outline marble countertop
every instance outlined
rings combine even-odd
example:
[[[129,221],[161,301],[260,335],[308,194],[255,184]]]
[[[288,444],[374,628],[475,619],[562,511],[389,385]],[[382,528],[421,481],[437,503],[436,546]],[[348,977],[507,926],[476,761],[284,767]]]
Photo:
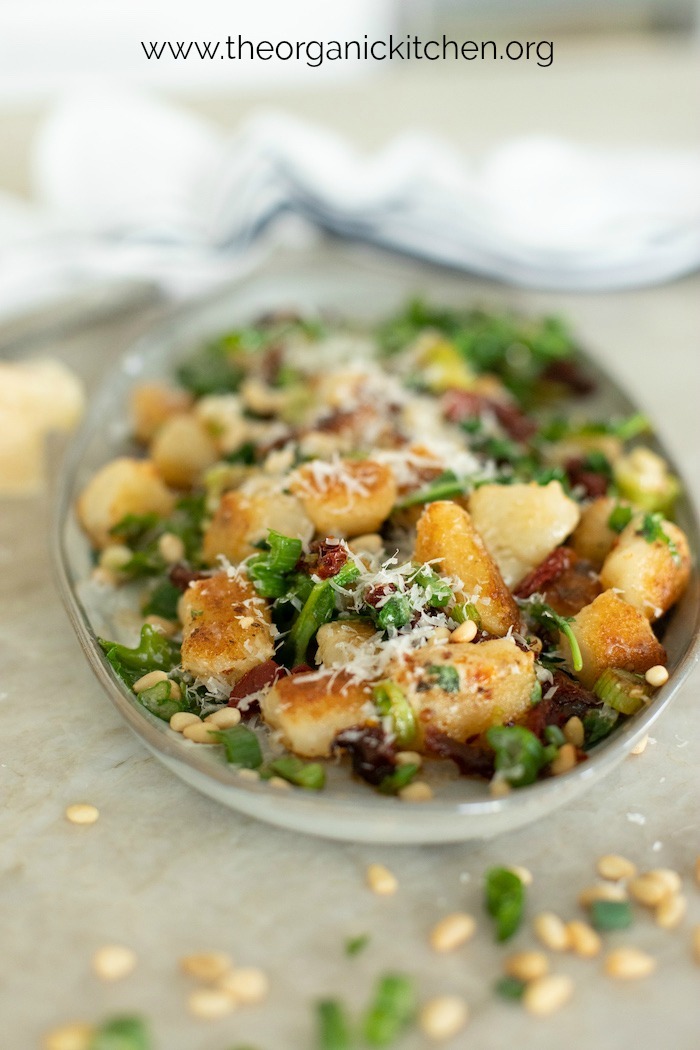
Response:
[[[3,949],[0,970],[1,1045],[9,1050],[39,1049],[44,1031],[70,1020],[136,1012],[151,1019],[156,1050],[311,1050],[314,1001],[339,996],[357,1012],[366,1001],[378,976],[392,969],[413,974],[422,1000],[444,992],[464,995],[471,1009],[469,1028],[450,1046],[604,1049],[696,1048],[700,1019],[697,990],[700,968],[692,959],[691,930],[700,923],[700,890],[693,875],[700,850],[700,735],[697,731],[700,678],[696,669],[660,722],[644,754],[630,757],[602,783],[574,803],[536,824],[488,843],[415,848],[345,844],[300,836],[233,813],[186,787],[149,755],[118,717],[87,666],[55,591],[46,543],[50,495],[0,504],[0,908]],[[648,950],[659,961],[656,974],[639,982],[614,983],[602,973],[602,961],[553,955],[552,968],[575,978],[572,1002],[548,1020],[534,1019],[492,993],[506,950],[494,944],[482,904],[482,875],[492,864],[524,864],[535,876],[528,894],[528,917],[549,908],[568,919],[580,916],[577,893],[595,879],[595,858],[610,851],[625,854],[641,868],[670,867],[682,873],[689,912],[677,931],[662,930],[639,908],[633,929],[608,936],[609,947],[630,943]],[[659,424],[660,432],[681,463],[697,503],[700,496],[700,445],[698,435],[700,275],[664,287],[610,296],[513,293],[514,304],[568,313],[585,340]],[[228,950],[239,964],[263,967],[270,979],[268,1001],[217,1021],[196,1020],[186,1010],[189,986],[176,961],[192,951]],[[153,318],[145,311],[30,347],[59,355],[94,383],[104,368]],[[434,921],[456,909],[472,912],[479,922],[475,939],[451,955],[437,956],[427,944]],[[125,943],[138,953],[133,975],[113,984],[100,983],[89,965],[94,950],[106,943]],[[365,869],[372,861],[388,865],[400,884],[393,897],[376,897],[365,887]],[[65,820],[65,807],[79,800],[95,804],[101,812],[97,824],[80,828]],[[573,112],[585,112],[585,92],[596,82],[591,69],[582,68],[570,91]],[[426,272],[425,282],[460,282],[468,298],[485,287],[463,278]],[[663,117],[635,112],[641,140],[663,127]],[[343,950],[348,936],[369,934],[366,950],[350,959]],[[621,115],[628,85],[615,95],[612,67],[606,67],[614,113]],[[529,920],[512,944],[517,949],[535,946]],[[413,1032],[396,1047],[417,1050],[427,1041]],[[639,57],[636,68],[642,93],[644,62]],[[604,140],[613,125],[602,115]],[[667,86],[667,102],[677,97],[677,88]]]

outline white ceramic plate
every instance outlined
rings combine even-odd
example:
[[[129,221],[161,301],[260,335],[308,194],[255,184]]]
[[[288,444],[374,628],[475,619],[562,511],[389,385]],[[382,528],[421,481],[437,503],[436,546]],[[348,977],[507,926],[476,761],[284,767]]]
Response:
[[[663,640],[669,654],[670,680],[656,695],[654,702],[591,751],[589,760],[563,776],[540,782],[499,799],[491,798],[485,783],[458,776],[449,762],[429,763],[428,776],[436,787],[434,800],[424,803],[409,803],[379,794],[349,776],[347,765],[330,766],[327,787],[319,793],[295,789],[282,792],[264,782],[248,782],[226,765],[220,748],[207,748],[187,741],[145,710],[114,675],[95,640],[98,635],[133,641],[136,636],[125,593],[115,599],[88,582],[92,565],[89,544],[76,523],[73,510],[76,495],[97,468],[129,447],[126,401],[129,389],[136,380],[171,375],[174,364],[203,340],[266,310],[293,307],[305,311],[330,308],[349,318],[372,320],[386,315],[416,290],[416,275],[343,261],[329,266],[303,265],[282,276],[250,280],[205,304],[176,313],[130,350],[93,400],[86,419],[67,454],[60,477],[53,535],[54,558],[62,594],[79,640],[100,683],[127,723],[155,756],[186,783],[231,808],[288,828],[337,839],[391,843],[433,843],[487,838],[536,820],[580,794],[620,763],[667,706],[689,670],[700,630],[700,606],[697,568],[685,595],[672,614]],[[599,380],[600,393],[585,402],[585,412],[597,418],[628,414],[636,409],[619,387],[591,361],[590,370]],[[685,496],[677,514],[695,552],[699,549],[697,520]],[[442,298],[453,305],[455,300],[453,280]],[[433,275],[430,298],[435,300]]]

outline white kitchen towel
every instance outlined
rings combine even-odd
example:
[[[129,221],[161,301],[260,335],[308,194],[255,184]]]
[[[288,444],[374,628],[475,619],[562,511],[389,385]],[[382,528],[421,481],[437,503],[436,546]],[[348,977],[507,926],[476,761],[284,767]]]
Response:
[[[47,225],[36,221],[3,241],[0,209],[0,274],[15,258],[12,277],[0,277],[0,303],[19,294],[37,259],[44,279],[70,274],[72,282],[99,276],[141,276],[156,280],[167,294],[193,295],[249,268],[263,234],[279,228],[284,215],[346,238],[360,240],[522,286],[577,290],[609,290],[666,281],[700,267],[700,154],[689,151],[595,149],[544,137],[511,141],[482,158],[467,158],[441,140],[419,132],[403,134],[373,154],[362,154],[334,133],[281,113],[260,113],[230,136],[181,110],[147,96],[99,92],[65,100],[53,110],[38,139],[34,161],[35,186]]]

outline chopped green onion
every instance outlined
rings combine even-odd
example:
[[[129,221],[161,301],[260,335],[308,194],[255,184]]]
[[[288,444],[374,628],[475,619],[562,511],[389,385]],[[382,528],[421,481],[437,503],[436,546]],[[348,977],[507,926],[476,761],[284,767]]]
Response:
[[[619,534],[624,530],[631,520],[633,515],[633,511],[631,507],[620,504],[616,504],[609,516],[607,523],[609,528],[613,531]]]
[[[415,714],[410,703],[399,686],[391,680],[386,680],[376,684],[373,688],[374,701],[380,715],[390,717],[392,721],[397,744],[404,748],[409,747],[414,743],[417,730]]]
[[[370,941],[370,936],[367,934],[362,934],[355,937],[348,938],[345,943],[345,954],[351,957],[353,957],[363,951],[368,945]]]
[[[629,928],[634,920],[630,901],[594,900],[590,907],[591,924],[599,931],[609,931]]]
[[[318,763],[305,763],[295,756],[289,755],[275,760],[270,763],[269,768],[272,773],[297,786],[311,790],[320,790],[324,787],[326,775],[324,767]]]
[[[314,585],[296,619],[291,629],[283,650],[287,661],[293,667],[306,663],[308,646],[322,625],[330,621],[335,610],[335,593],[329,579]]]
[[[376,626],[383,630],[394,628],[398,629],[410,623],[413,615],[413,611],[407,597],[402,594],[396,594],[389,598],[385,604],[376,610]]]
[[[262,763],[262,754],[259,742],[254,732],[245,726],[240,724],[212,733],[212,738],[218,742],[224,745],[226,760],[231,764],[244,768],[258,769]]]
[[[410,494],[396,503],[394,510],[401,510],[414,506],[440,500],[448,500],[464,494],[469,489],[469,482],[464,479],[458,479],[452,471],[446,471],[432,483],[424,488]]]
[[[485,902],[487,910],[495,922],[497,941],[505,941],[516,933],[522,922],[525,902],[525,889],[521,879],[510,869],[495,867],[487,871],[485,886]]]
[[[496,982],[495,987],[495,992],[503,998],[516,1001],[522,999],[526,986],[526,982],[517,978],[509,976],[505,976]]]
[[[595,695],[610,707],[624,715],[632,715],[651,702],[651,696],[643,677],[621,669],[609,668],[597,679],[593,688]]]
[[[472,620],[476,625],[478,629],[481,629],[481,616],[476,606],[472,603],[461,603],[454,606],[450,614],[451,618],[456,622],[460,624],[468,620]]]
[[[154,670],[171,671],[177,664],[180,657],[179,647],[164,637],[156,628],[149,624],[143,624],[138,646],[131,648],[99,637],[98,642],[104,653],[107,660],[122,680],[130,687],[147,672]]]
[[[427,674],[434,678],[436,686],[446,692],[452,693],[459,692],[461,684],[458,670],[453,664],[444,664],[442,665],[429,665],[426,669]]]
[[[381,793],[391,795],[396,794],[413,780],[420,768],[417,764],[411,763],[406,763],[405,765],[397,766],[394,771],[383,778],[378,785],[378,789]]]
[[[174,699],[171,694],[171,680],[165,680],[157,683],[153,686],[137,694],[137,700],[150,712],[167,723],[176,712],[188,710],[188,704],[184,698]]]
[[[533,706],[535,706],[541,702],[543,697],[542,688],[541,683],[537,679],[530,693],[530,701]]]
[[[619,719],[619,712],[607,704],[591,709],[583,718],[585,749],[589,748],[609,735]]]
[[[344,1008],[341,1003],[336,1000],[325,1000],[317,1003],[317,1050],[351,1050],[353,1043],[351,1032]]]
[[[416,997],[413,983],[407,976],[398,974],[388,974],[379,981],[373,1002],[367,1013],[364,1023],[364,1038],[371,1047],[384,1047],[390,1045],[412,1021],[416,1012]]]
[[[91,1037],[88,1044],[88,1050],[151,1050],[152,1045],[149,1033],[145,1023],[141,1018],[128,1016],[110,1019],[103,1023]]]
[[[548,743],[553,745],[558,748],[562,746],[566,741],[564,734],[558,725],[550,724],[545,727],[544,736]]]
[[[442,608],[449,604],[453,597],[453,593],[446,581],[445,581],[427,565],[419,568],[413,576],[409,577],[409,583],[416,583],[426,591],[426,604],[431,608]]]
[[[522,726],[491,726],[486,733],[486,740],[495,752],[495,768],[498,775],[513,787],[527,786],[535,781],[539,772],[548,761],[547,753],[541,742],[533,732]]]
[[[556,627],[567,639],[571,653],[573,670],[577,672],[581,670],[583,666],[582,654],[571,624],[573,618],[560,615],[548,604],[535,598],[526,600],[520,603],[528,616],[533,620],[546,627]]]

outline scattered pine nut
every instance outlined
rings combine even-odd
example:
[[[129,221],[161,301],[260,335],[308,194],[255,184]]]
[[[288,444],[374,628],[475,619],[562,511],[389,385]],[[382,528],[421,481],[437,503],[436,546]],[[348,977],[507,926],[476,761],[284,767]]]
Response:
[[[607,883],[603,883],[590,886],[581,891],[578,898],[578,902],[581,907],[588,908],[593,902],[598,900],[619,901],[624,901],[628,899],[628,895],[625,887],[619,884]]]
[[[655,911],[655,921],[658,926],[665,929],[674,929],[678,927],[686,914],[687,908],[687,900],[681,893],[672,893],[667,896],[657,907]]]
[[[656,968],[656,959],[639,949],[632,947],[623,947],[610,952],[605,959],[604,968],[606,974],[615,979],[625,980],[638,979],[650,975]]]
[[[466,1002],[460,996],[440,996],[426,1002],[420,1013],[419,1022],[420,1029],[427,1038],[436,1041],[450,1039],[464,1029],[467,1023],[469,1014]]]
[[[405,750],[407,751],[398,751],[395,756],[395,761],[397,766],[414,765],[421,766],[423,761],[422,757],[418,752]]]
[[[666,868],[660,868],[658,869],[653,869],[647,873],[651,877],[662,883],[666,888],[668,893],[678,893],[682,886],[682,881],[679,873],[672,869]]]
[[[175,732],[182,733],[184,729],[191,725],[198,724],[202,721],[198,715],[188,712],[181,711],[173,714],[169,721],[169,725]]]
[[[449,914],[439,921],[432,929],[429,940],[434,951],[443,953],[452,951],[464,944],[472,938],[476,929],[475,919],[468,913],[457,912]]]
[[[655,665],[646,671],[645,676],[646,682],[655,688],[659,688],[665,684],[669,678],[669,673],[666,667],[662,665]]]
[[[68,806],[65,811],[66,818],[72,823],[80,825],[89,825],[95,823],[99,818],[99,810],[94,805],[86,803],[76,803]]]
[[[269,786],[275,789],[284,791],[291,790],[292,784],[283,778],[278,776],[272,776],[267,782]]]
[[[186,975],[205,982],[214,982],[233,969],[233,960],[228,953],[216,951],[193,953],[180,959],[180,968]]]
[[[577,765],[576,749],[573,744],[567,742],[560,747],[558,753],[550,765],[550,770],[553,776],[561,775],[568,772]]]
[[[535,1016],[547,1016],[559,1009],[572,997],[574,988],[573,980],[566,975],[556,974],[548,974],[528,983],[523,994],[523,1004],[527,1012]]]
[[[184,558],[185,552],[185,547],[181,538],[174,533],[170,532],[166,532],[158,539],[158,550],[164,560],[167,564],[171,565],[180,561]]]
[[[583,958],[591,958],[596,956],[600,953],[602,946],[601,938],[595,929],[587,923],[577,920],[568,923],[566,928],[569,935],[570,945],[575,954]]]
[[[546,955],[540,951],[523,951],[508,956],[504,962],[504,970],[507,975],[527,983],[545,976],[549,971],[549,961]]]
[[[693,929],[692,934],[692,946],[694,961],[700,965],[700,925],[696,925]]]
[[[138,694],[164,681],[168,681],[168,676],[166,672],[162,670],[155,670],[147,673],[134,682],[132,688],[134,692]]]
[[[436,644],[441,644],[451,640],[452,632],[446,627],[435,627],[431,637],[431,641]]]
[[[241,768],[236,771],[237,778],[252,781],[260,781],[260,774],[257,769]]]
[[[433,796],[433,791],[429,784],[424,781],[414,781],[398,791],[398,795],[402,800],[410,802],[423,802],[432,800]]]
[[[235,1010],[236,1004],[232,997],[220,990],[209,988],[198,988],[191,992],[188,998],[188,1009],[193,1016],[203,1020],[216,1020],[226,1016]]]
[[[206,716],[203,722],[212,724],[219,729],[231,728],[241,722],[241,713],[237,708],[231,707],[224,707]]]
[[[641,739],[630,751],[630,755],[638,755],[642,754],[646,750],[649,740],[648,734],[645,734]]]
[[[184,727],[182,733],[185,738],[195,743],[212,745],[218,743],[214,735],[217,730],[203,722],[199,721],[188,724]]]
[[[379,864],[370,864],[367,869],[366,876],[369,887],[375,894],[382,896],[394,894],[398,888],[398,881],[393,873],[383,865]]]
[[[614,854],[610,854],[600,857],[597,863],[597,872],[602,878],[614,881],[636,877],[637,869],[633,863],[623,856]]]
[[[133,553],[128,546],[121,544],[111,544],[103,549],[99,557],[99,566],[102,568],[114,573],[119,573],[124,567],[133,557]]]
[[[88,1050],[90,1044],[95,1033],[94,1026],[85,1022],[73,1022],[60,1026],[45,1034],[43,1041],[43,1050]]]
[[[503,778],[497,773],[491,780],[489,783],[489,792],[492,797],[497,799],[506,797],[510,794],[512,790],[511,786],[507,780]]]
[[[583,747],[584,741],[584,728],[582,720],[577,716],[572,716],[565,724],[563,728],[564,735],[567,741],[575,747],[579,748]]]
[[[99,586],[106,587],[111,587],[115,588],[119,586],[120,578],[118,574],[108,569],[101,566],[97,566],[91,571],[90,578],[92,582]]]
[[[92,967],[97,976],[104,981],[113,981],[123,979],[133,972],[137,963],[136,953],[130,948],[126,946],[113,944],[101,947],[94,954],[92,958]]]
[[[647,873],[630,880],[628,886],[629,892],[633,899],[644,906],[655,908],[669,893],[668,885],[663,880],[656,877],[651,873]]]
[[[553,951],[567,951],[570,946],[570,938],[566,925],[554,912],[544,912],[535,917],[533,924],[535,934],[543,945]]]
[[[468,619],[458,626],[450,635],[450,642],[457,643],[470,642],[474,640],[478,632],[477,624],[473,620]]]
[[[216,983],[216,987],[232,998],[236,1003],[248,1005],[260,1003],[267,997],[269,990],[269,981],[264,971],[255,967],[239,967],[230,970],[219,978]]]

